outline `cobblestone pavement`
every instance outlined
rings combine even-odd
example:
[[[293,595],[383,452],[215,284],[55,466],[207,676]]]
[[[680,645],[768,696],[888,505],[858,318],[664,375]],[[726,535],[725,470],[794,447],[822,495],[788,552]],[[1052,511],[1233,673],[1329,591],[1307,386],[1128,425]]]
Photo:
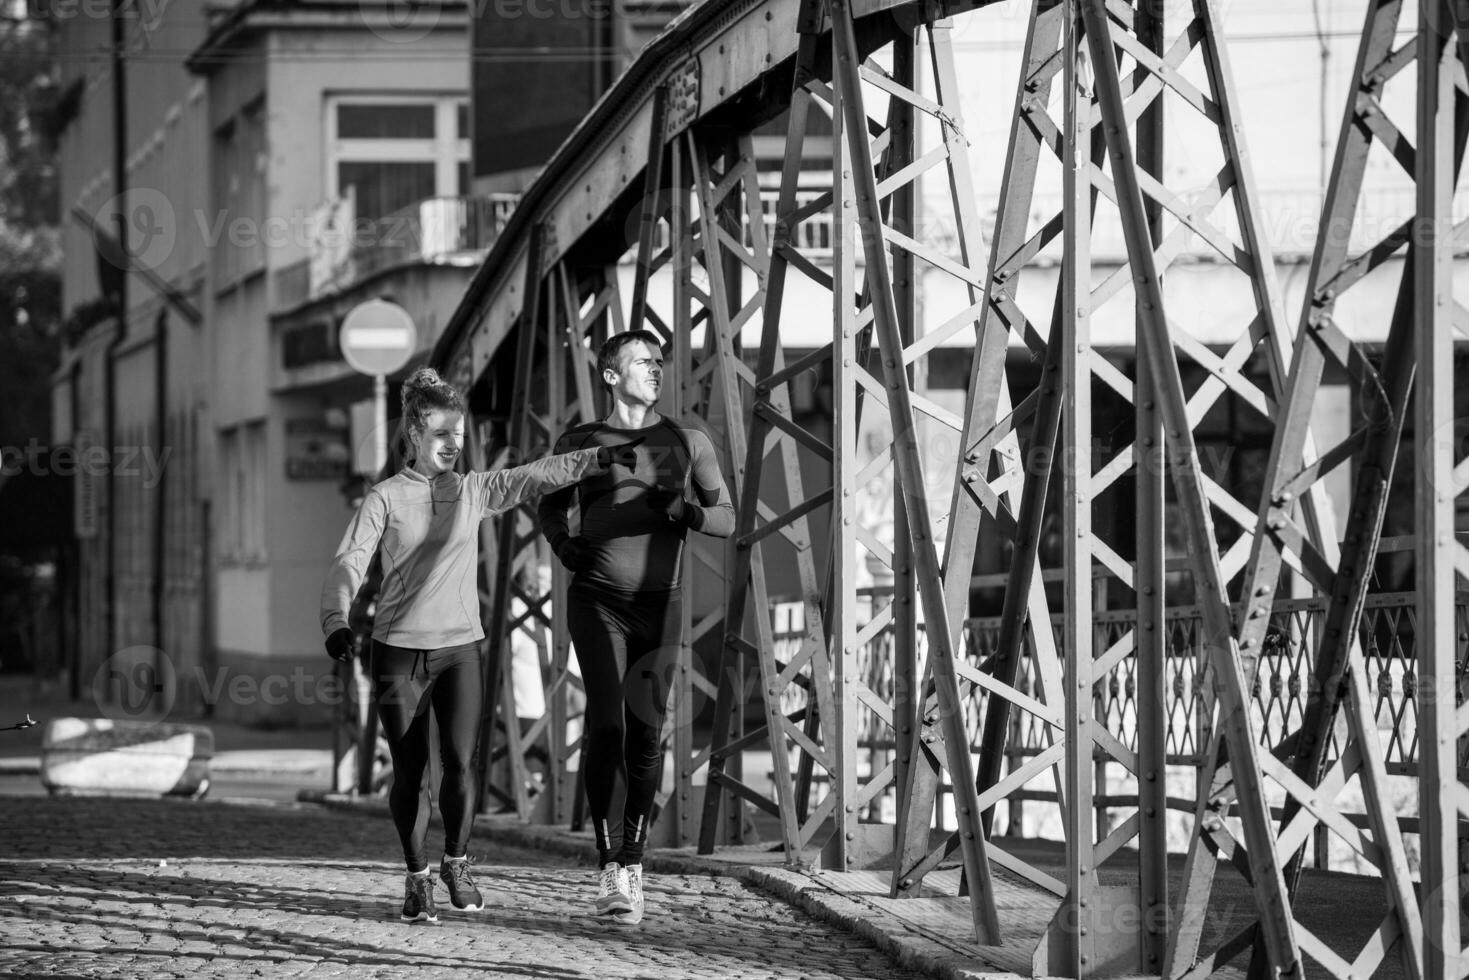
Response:
[[[380,817],[301,806],[267,806],[188,801],[11,798],[0,800],[0,974],[10,976],[147,977],[323,976],[638,977],[919,978],[856,938],[730,878],[675,875],[652,876],[647,883],[647,918],[635,930],[606,925],[589,913],[595,869],[572,860],[474,839],[470,851],[490,907],[474,914],[453,911],[439,884],[440,923],[401,924],[402,871],[392,824]],[[431,852],[442,842],[436,827],[430,836]]]

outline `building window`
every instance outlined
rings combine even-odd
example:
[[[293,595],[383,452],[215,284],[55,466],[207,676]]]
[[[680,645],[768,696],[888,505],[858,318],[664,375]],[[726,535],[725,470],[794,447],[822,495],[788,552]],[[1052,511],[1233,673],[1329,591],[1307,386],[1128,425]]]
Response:
[[[458,196],[468,192],[466,176],[470,155],[470,143],[466,129],[467,103],[463,97],[383,96],[340,96],[329,99],[327,109],[327,191],[332,200],[353,192],[357,219],[377,219],[429,198]]]
[[[224,428],[220,433],[220,450],[222,471],[224,476],[223,511],[219,524],[221,556],[226,563],[237,564],[259,563],[265,560],[266,431],[264,420]]]
[[[257,101],[242,111],[216,132],[215,140],[219,163],[216,173],[215,199],[219,209],[216,222],[220,232],[217,249],[221,284],[229,285],[246,275],[265,267],[265,241],[258,232],[265,217],[266,205],[266,140],[264,102]],[[229,232],[238,226],[255,229],[254,233],[241,236]]]

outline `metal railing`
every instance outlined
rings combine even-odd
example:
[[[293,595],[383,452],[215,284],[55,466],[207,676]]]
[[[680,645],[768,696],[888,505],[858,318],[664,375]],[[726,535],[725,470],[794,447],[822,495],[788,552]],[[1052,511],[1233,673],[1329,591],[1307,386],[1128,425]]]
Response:
[[[1418,683],[1414,645],[1415,595],[1404,592],[1373,595],[1366,600],[1359,633],[1387,769],[1390,775],[1418,775]],[[1325,598],[1278,600],[1272,609],[1269,632],[1251,694],[1252,719],[1262,745],[1273,748],[1301,726],[1314,683],[1312,660],[1327,609]],[[1165,700],[1167,764],[1181,766],[1202,765],[1210,734],[1200,637],[1202,622],[1196,606],[1170,608],[1166,613]],[[1093,688],[1093,713],[1128,749],[1137,749],[1137,658],[1123,656]],[[865,681],[878,695],[892,699],[893,633],[886,629],[869,643],[858,660]],[[1013,768],[1049,746],[1045,724],[1029,713],[1013,710],[1005,752]],[[994,655],[1000,628],[999,618],[974,618],[965,623],[964,639],[968,660],[983,667]],[[1134,628],[1137,614],[1130,611],[1099,612],[1094,618],[1094,649],[1108,649]],[[893,748],[890,726],[873,716],[858,745],[871,758],[859,768],[875,772]],[[806,637],[797,606],[776,609],[777,658],[784,661]],[[1457,609],[1459,631],[1457,703],[1463,704],[1469,691],[1469,593],[1460,593]],[[966,719],[972,750],[978,752],[989,694],[977,687],[971,691]],[[1023,650],[1017,689],[1038,697],[1034,659]],[[1469,740],[1459,741],[1460,770],[1469,768]],[[801,708],[799,691],[781,706],[788,713]],[[1339,748],[1333,735],[1328,752],[1328,763],[1337,760]],[[875,613],[882,596],[873,595]],[[1055,617],[1058,636],[1062,622]]]

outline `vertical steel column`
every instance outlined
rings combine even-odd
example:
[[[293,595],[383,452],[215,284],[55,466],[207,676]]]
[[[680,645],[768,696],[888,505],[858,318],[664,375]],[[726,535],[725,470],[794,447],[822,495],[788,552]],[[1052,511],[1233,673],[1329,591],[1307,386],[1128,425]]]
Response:
[[[680,414],[688,418],[700,413],[707,420],[723,419],[719,426],[736,483],[746,450],[742,431],[743,411],[734,363],[739,359],[738,332],[759,306],[759,296],[748,304],[740,302],[744,262],[749,259],[740,242],[741,219],[734,214],[742,205],[746,184],[756,181],[753,153],[748,139],[722,148],[723,175],[713,168],[704,139],[690,131],[673,148],[682,160],[679,187],[685,175],[689,180],[689,198],[696,207],[697,219],[679,215],[689,225],[686,257],[676,259],[681,273],[689,277],[683,291],[702,306],[700,317],[706,334],[701,360],[696,363],[690,348],[679,357]],[[695,689],[708,690],[711,684],[694,669],[690,648],[688,661],[680,665],[679,685],[688,705],[680,724],[687,725],[689,738],[678,747],[679,842],[692,842],[695,837],[692,797],[692,774],[703,761],[694,753],[692,741],[692,700]],[[719,744],[727,739],[738,743],[744,734],[743,704],[720,721],[710,744]],[[724,814],[727,822],[724,839],[734,844],[743,838],[745,816],[744,801],[735,797]],[[689,625],[689,642],[710,632],[724,633],[722,617],[712,613]],[[729,551],[718,566],[706,569],[721,576],[721,591],[728,595]],[[737,780],[743,776],[738,752],[725,760],[724,774]],[[744,661],[741,657],[731,665],[737,690],[744,691]],[[692,591],[696,551],[687,551],[685,570]],[[702,277],[697,276],[693,262],[702,264]]]
[[[683,139],[667,139],[666,148],[650,155],[647,172],[650,185],[660,174],[662,153],[667,152],[671,196],[669,213],[673,306],[668,325],[670,333],[673,403],[662,408],[670,417],[681,419],[688,415],[694,365],[692,341],[695,298],[718,303],[720,298],[701,297],[693,281],[697,253],[691,223],[691,182],[697,180],[691,153]],[[693,757],[691,703],[693,565],[692,551],[686,544],[681,583],[687,599],[681,606],[680,644],[673,677],[669,679],[673,686],[672,791],[666,798],[659,792],[660,813],[665,827],[670,816],[675,816],[675,841],[683,845],[691,825],[690,778],[687,763]],[[666,136],[662,131],[665,98],[655,96],[653,141]],[[630,322],[635,330],[640,321],[639,296],[635,288]],[[650,188],[652,206],[657,207],[658,189]],[[643,239],[639,239],[639,263],[643,263]],[[646,239],[650,228],[645,216],[642,234]],[[638,280],[646,290],[646,279],[640,273]]]
[[[793,245],[799,223],[819,211],[821,201],[797,205],[808,114],[814,93],[823,89],[814,73],[824,15],[820,0],[803,0],[798,21],[799,41],[773,241],[766,250],[758,203],[758,182],[752,168],[746,168],[745,186],[757,274],[763,264],[762,289],[750,314],[763,310],[759,358],[752,378],[727,337],[721,339],[718,358],[731,432],[737,517],[734,557],[725,614],[725,639],[717,680],[717,697],[699,850],[709,854],[718,836],[720,804],[726,795],[736,795],[779,818],[787,861],[795,861],[832,813],[832,794],[812,810],[797,806],[798,792],[792,780],[791,751],[799,755],[798,769],[833,772],[832,740],[826,737],[835,715],[824,615],[824,590],[818,580],[811,553],[811,514],[832,501],[831,489],[805,493],[802,450],[819,465],[833,465],[831,447],[792,419],[789,382],[816,367],[830,352],[825,348],[787,367],[784,363],[780,334],[787,273],[791,267],[830,288],[830,282]],[[777,658],[763,561],[792,556],[798,570],[805,635],[784,664]],[[737,780],[726,764],[748,745],[768,738],[774,773],[774,798],[767,798]],[[739,665],[747,655],[757,661],[766,725],[730,740],[734,716],[746,700]],[[766,456],[778,450],[783,480],[778,494],[766,484]],[[781,696],[797,691],[805,704],[786,714]],[[744,156],[754,160],[749,138],[742,142]],[[749,409],[742,407],[749,388]],[[742,458],[738,440],[746,442]]]
[[[917,628],[910,538],[905,533],[900,490],[893,489],[891,544],[864,520],[858,500],[874,501],[873,480],[890,467],[890,452],[858,437],[882,432],[888,407],[878,376],[872,342],[871,284],[859,276],[855,248],[847,248],[853,265],[837,260],[832,279],[838,317],[851,317],[838,343],[845,351],[832,359],[833,377],[844,406],[836,419],[851,430],[852,450],[837,453],[841,499],[855,539],[849,555],[834,541],[827,614],[833,645],[853,654],[856,667],[839,689],[851,709],[843,726],[842,752],[853,757],[841,767],[843,785],[838,787],[843,826],[830,840],[822,861],[832,867],[870,866],[894,849],[894,827],[873,814],[892,790],[905,799],[903,771],[908,769],[920,693],[917,664]],[[874,147],[882,147],[875,174],[883,197],[884,233],[893,243],[895,308],[901,306],[903,323],[916,318],[918,264],[959,274],[972,289],[981,278],[962,257],[958,270],[941,249],[915,238],[916,180],[942,162],[968,186],[970,178],[955,85],[939,86],[938,103],[916,92],[915,62],[918,53],[911,34],[899,34],[892,42],[893,74],[870,62],[860,68],[861,81],[889,96],[887,125],[869,128]],[[976,303],[964,315],[919,340],[903,328],[903,360],[918,379],[936,337],[969,325]],[[943,129],[944,145],[919,156],[914,145],[917,112],[931,115]],[[876,565],[892,575],[891,599],[883,605],[881,588],[864,598],[857,589],[857,574]],[[972,195],[957,193],[953,201],[956,228],[977,227]],[[949,50],[947,25],[943,22],[928,29],[937,73]],[[957,430],[959,426],[915,391],[917,402],[932,418]],[[939,783],[935,766],[921,766],[930,801]],[[921,764],[942,751],[942,742],[928,745]],[[850,220],[851,188],[836,206],[847,208],[842,220]],[[855,309],[840,305],[847,295],[855,296]],[[927,830],[917,823],[915,832],[926,845]],[[838,603],[851,614],[836,618]],[[846,562],[839,577],[836,557]],[[891,693],[883,688],[891,671]],[[873,457],[859,466],[859,454]],[[927,824],[928,809],[917,819]]]
[[[1127,248],[1133,283],[1137,292],[1146,354],[1158,392],[1174,487],[1178,498],[1203,618],[1206,645],[1223,714],[1221,722],[1234,766],[1255,894],[1262,913],[1261,924],[1272,967],[1287,978],[1300,974],[1301,964],[1281,872],[1275,856],[1274,833],[1260,775],[1259,751],[1250,725],[1248,693],[1236,658],[1230,613],[1215,542],[1211,514],[1188,416],[1188,409],[1164,311],[1160,284],[1126,125],[1126,111],[1114,57],[1104,0],[1080,0],[1095,78],[1097,96]]]
[[[943,594],[943,582],[931,530],[922,463],[917,447],[912,400],[902,362],[903,349],[884,242],[883,225],[862,94],[858,52],[851,12],[846,0],[830,0],[836,98],[845,123],[844,143],[850,148],[857,221],[867,264],[868,285],[881,352],[894,437],[894,461],[912,540],[915,571],[925,616],[930,663],[938,695],[955,793],[956,810],[976,932],[980,942],[999,943],[1000,935],[973,776],[973,769],[955,665],[955,647]],[[845,222],[840,234],[849,234]]]
[[[895,485],[893,504],[892,594],[890,601],[893,637],[891,725],[893,750],[891,754],[892,784],[900,792],[906,781],[908,743],[916,726],[923,701],[918,664],[918,620],[911,539],[901,493]],[[904,350],[913,343],[918,324],[920,301],[919,273],[912,251],[898,249],[893,256],[895,302]],[[900,173],[912,164],[917,154],[916,114],[911,101],[894,96],[889,109],[890,145],[882,163],[884,174]],[[917,186],[915,181],[902,183],[890,197],[890,222],[899,230],[915,239],[919,236]],[[915,32],[896,39],[892,51],[894,81],[903,88],[917,91],[918,39]],[[938,47],[947,52],[949,27],[945,21],[929,27],[930,35],[940,31],[944,40]],[[922,367],[917,365],[909,370],[908,385],[913,386]],[[880,757],[874,747],[871,768],[876,782]],[[881,849],[884,857],[893,851],[893,839],[888,838]],[[874,676],[880,676],[878,664],[869,668]],[[940,90],[937,97],[942,104],[946,94]],[[880,807],[881,796],[871,805]]]
[[[895,776],[906,764],[883,744],[900,745],[912,737],[897,734],[905,717],[918,713],[917,624],[911,554],[899,488],[881,505],[892,508],[892,546],[870,526],[871,511],[864,513],[860,501],[875,502],[874,480],[889,468],[889,452],[861,439],[882,431],[885,400],[875,396],[869,284],[860,270],[856,246],[841,235],[834,235],[832,285],[835,334],[831,366],[834,389],[837,451],[833,468],[838,512],[833,527],[827,612],[840,704],[837,777],[833,785],[839,825],[822,854],[823,865],[844,870],[874,865],[893,851],[893,826],[873,815],[890,791],[902,789]],[[893,39],[893,75],[870,63],[860,69],[865,81],[889,93],[888,118],[873,142],[885,146],[875,169],[886,190],[886,230],[906,239],[915,232],[915,180],[930,163],[915,160],[915,37],[909,32]],[[907,248],[894,249],[895,308],[900,306],[905,355],[910,346],[917,305],[915,252]],[[833,153],[844,162],[834,168],[836,227],[849,227],[854,219],[850,151],[843,149],[844,119],[833,111]],[[859,576],[877,565],[873,587],[863,596]],[[890,572],[893,585],[885,603],[880,580],[883,568]],[[891,695],[883,686],[891,670]],[[922,368],[914,357],[912,375]]]
[[[857,856],[863,849],[861,821],[856,801],[859,746],[857,719],[861,706],[857,691],[860,683],[858,602],[856,580],[858,568],[858,529],[862,526],[857,497],[861,490],[858,435],[860,402],[858,340],[859,335],[857,249],[850,231],[856,222],[853,172],[856,167],[847,136],[849,121],[841,110],[847,94],[837,83],[832,118],[833,183],[833,343],[832,356],[834,437],[833,488],[835,507],[831,538],[830,636],[836,711],[828,743],[836,752],[831,791],[835,802],[836,832],[822,863],[842,872],[867,863]],[[865,127],[859,127],[855,139],[867,139]]]
[[[718,182],[726,196],[716,204],[713,198],[719,191],[708,163],[695,149],[695,163],[700,169],[700,219],[705,222],[712,213],[718,220],[706,225],[702,235],[721,259],[724,302],[714,307],[715,327],[706,333],[706,417],[719,419],[734,493],[748,450],[744,429],[746,407],[736,365],[744,365],[743,327],[753,324],[764,303],[764,278],[770,262],[753,137],[746,132],[724,143],[725,176]],[[731,796],[725,809],[726,841],[745,844],[749,810],[744,798]],[[757,660],[742,652],[737,660],[732,678],[741,692],[752,691],[751,678],[759,676]],[[731,741],[742,742],[747,738],[745,696],[741,696],[742,707],[730,715],[725,733]],[[734,547],[725,546],[720,573],[728,596],[735,560]],[[727,757],[723,771],[743,783],[745,777],[743,752]],[[752,272],[756,289],[748,302],[744,298],[744,287]],[[722,633],[729,631],[721,610],[718,625]],[[715,690],[709,678],[702,678],[705,692]],[[749,236],[749,252],[744,249],[745,228]]]
[[[630,329],[643,329],[647,308],[647,290],[654,266],[653,246],[657,223],[662,213],[662,197],[666,189],[665,159],[667,136],[668,106],[668,93],[666,84],[658,87],[654,92],[647,158],[645,164],[644,190],[639,217],[639,233],[636,256],[636,273],[628,322]]]
[[[957,632],[969,614],[972,574],[981,522],[987,515],[991,533],[1013,536],[1015,547],[999,637],[988,676],[967,668],[960,674],[965,683],[984,686],[986,705],[975,780],[987,834],[994,803],[1061,758],[1059,742],[999,782],[1012,704],[1055,725],[1061,716],[1041,703],[1055,705],[1063,697],[1051,616],[1035,558],[1060,412],[1058,348],[1044,343],[1015,301],[1023,265],[1060,231],[1060,215],[1032,237],[1026,237],[1041,147],[1056,133],[1046,108],[1060,63],[1059,48],[1064,7],[1056,0],[1040,0],[1032,7],[988,269],[968,287],[971,308],[932,332],[938,333],[980,314],[960,437],[961,453],[952,496],[945,552],[945,597]],[[957,836],[933,850],[928,841],[945,744],[934,696],[929,691],[920,726],[910,737],[910,771],[901,786],[892,895],[916,895],[926,874],[958,846]],[[973,184],[957,106],[960,92],[945,21],[931,29],[931,50],[943,131],[961,260],[972,268],[983,252]],[[1034,355],[1045,354],[1041,397],[1012,412],[1005,367],[1011,333],[1025,340]],[[1039,701],[1014,688],[1021,669],[1023,632],[1029,623]],[[994,846],[990,858],[1045,888],[1060,888],[1052,877]],[[1023,474],[1016,434],[1028,410],[1033,420],[1033,445]],[[978,285],[988,280],[989,290],[982,295]]]
[[[1058,449],[1062,462],[1061,508],[1065,571],[1061,646],[1064,656],[1064,779],[1065,895],[1032,960],[1036,972],[1078,978],[1093,975],[1097,968],[1099,893],[1092,818],[1094,792],[1092,763],[1095,741],[1093,638],[1092,417],[1090,203],[1092,179],[1088,117],[1092,104],[1084,93],[1083,29],[1078,10],[1068,4],[1062,39],[1063,91],[1063,186],[1064,214],[1060,320],[1052,342],[1060,344],[1060,369],[1064,399]]]
[[[494,756],[494,727],[502,681],[502,665],[507,663],[510,650],[507,628],[510,581],[514,573],[517,540],[516,525],[520,511],[519,507],[500,515],[497,520],[494,575],[490,578],[492,591],[486,649],[485,693],[480,736],[480,796],[478,810],[485,811],[491,789],[490,766]],[[523,454],[529,440],[535,357],[542,316],[545,228],[533,224],[526,258],[524,304],[518,321],[515,380],[510,418],[506,438],[509,449]],[[512,801],[524,816],[526,803],[522,757],[517,752],[511,760]],[[505,720],[507,732],[516,725],[513,710]]]
[[[1136,533],[1134,600],[1136,605],[1136,711],[1138,766],[1138,868],[1141,915],[1141,968],[1150,975],[1160,972],[1166,951],[1168,917],[1166,751],[1167,720],[1165,686],[1167,655],[1165,572],[1165,482],[1162,423],[1157,406],[1156,384],[1147,358],[1139,357],[1134,397]],[[1162,100],[1156,100],[1138,116],[1136,128],[1138,170],[1162,184],[1165,168],[1165,121]],[[1164,41],[1164,7],[1142,2],[1133,8],[1138,42],[1161,61]],[[1151,248],[1157,249],[1163,242],[1163,207],[1155,198],[1144,201]],[[1143,350],[1143,319],[1137,316],[1136,350]],[[1146,69],[1137,66],[1135,87],[1145,84]]]
[[[1044,136],[1032,118],[1045,115],[1056,72],[1061,69],[1062,29],[1067,7],[1058,0],[1038,0],[1033,6],[1011,131],[991,260],[990,301],[983,312],[970,382],[971,402],[963,444],[967,447],[991,430],[1006,407],[1004,402],[986,405],[991,392],[1002,392],[1004,364],[1011,330],[1022,334],[1026,325],[1015,304],[1021,267],[1015,256],[1026,245],[1030,210]],[[1058,663],[1049,610],[1038,571],[1037,555],[1046,494],[1052,474],[1063,397],[1059,377],[1059,350],[1053,336],[1047,343],[1027,465],[1018,467],[1002,453],[1000,459],[1001,478],[1013,478],[1017,471],[1024,474],[1025,484],[1017,511],[1017,532],[993,674],[1002,684],[1013,686],[1020,672],[1024,628],[1030,623],[1038,662]],[[968,454],[963,462],[975,468],[963,471],[955,492],[946,562],[950,607],[957,615],[961,601],[966,614],[980,519],[980,504],[963,484],[985,479],[984,462]],[[985,717],[976,787],[983,795],[998,783],[1010,718],[1010,702],[993,689]],[[1039,672],[1041,691],[1061,698],[1058,668]],[[1051,325],[1053,333],[1067,306],[1059,288]],[[986,806],[984,818],[987,829],[992,819],[993,806]]]
[[[567,427],[599,417],[601,382],[596,375],[596,350],[609,331],[622,326],[621,298],[616,266],[606,268],[588,277],[593,299],[583,310],[582,285],[562,263],[559,278],[565,319],[552,327],[551,344],[565,347],[575,400],[550,413],[547,437],[552,444]],[[541,605],[550,604],[551,646],[550,675],[545,694],[551,771],[546,789],[551,803],[540,805],[537,812],[556,825],[570,825],[580,810],[580,771],[569,768],[581,747],[581,738],[570,739],[568,734],[573,720],[570,703],[574,689],[582,683],[572,668],[572,650],[566,614],[569,573],[551,556],[552,586],[549,595],[541,600]],[[533,727],[530,741],[535,741],[537,728]]]
[[[1413,227],[1415,323],[1418,380],[1415,404],[1415,440],[1419,464],[1415,476],[1417,611],[1415,646],[1419,662],[1420,800],[1422,859],[1421,899],[1425,939],[1424,975],[1433,978],[1462,976],[1465,966],[1460,905],[1459,821],[1469,809],[1458,774],[1457,742],[1465,727],[1456,696],[1456,582],[1466,567],[1464,547],[1456,538],[1456,500],[1462,482],[1456,469],[1454,429],[1455,366],[1452,219],[1455,56],[1453,16],[1458,7],[1443,0],[1422,0],[1417,39],[1418,82],[1416,154],[1417,212]]]

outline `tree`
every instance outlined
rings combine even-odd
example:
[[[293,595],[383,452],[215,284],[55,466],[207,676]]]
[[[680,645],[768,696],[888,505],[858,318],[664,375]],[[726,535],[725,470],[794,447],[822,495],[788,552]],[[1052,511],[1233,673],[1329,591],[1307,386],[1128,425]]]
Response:
[[[0,18],[0,390],[5,392],[4,412],[0,414],[0,446],[21,446],[31,439],[49,441],[50,377],[56,366],[60,344],[61,309],[58,186],[56,148],[58,100],[54,75],[57,36],[52,23],[43,17],[7,16]]]

